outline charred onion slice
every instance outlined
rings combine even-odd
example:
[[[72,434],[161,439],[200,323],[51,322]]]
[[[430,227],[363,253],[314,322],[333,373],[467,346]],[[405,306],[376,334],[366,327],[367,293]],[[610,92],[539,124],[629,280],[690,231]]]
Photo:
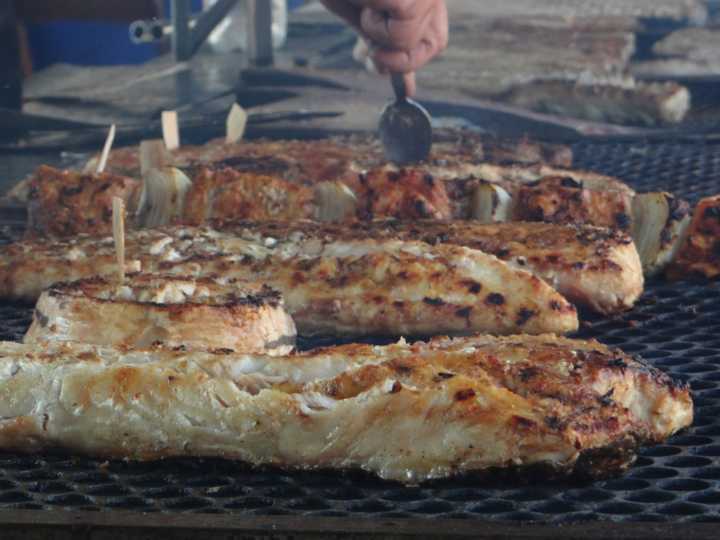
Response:
[[[143,187],[138,210],[138,223],[143,227],[152,228],[171,224],[182,217],[185,204],[185,198],[192,185],[190,180],[181,170],[171,167],[159,169],[151,169],[145,175],[143,181]]]
[[[315,186],[315,201],[316,213],[315,217],[318,221],[325,222],[330,222],[345,221],[354,219],[356,215],[358,202],[356,196],[348,186],[341,182],[321,182]]]
[[[668,193],[638,193],[633,202],[633,228],[632,235],[642,262],[645,275],[652,276],[662,271],[675,257],[684,239],[691,220],[689,205],[685,202]]]
[[[486,182],[480,182],[474,190],[471,214],[472,218],[482,223],[488,223],[505,222],[510,220],[512,215],[512,197],[502,187]]]
[[[123,285],[98,277],[75,282],[58,284],[43,293],[37,303],[32,324],[24,339],[25,343],[64,341],[142,348],[161,343],[168,347],[184,347],[191,350],[227,349],[250,353],[287,354],[293,347],[296,333],[293,321],[285,310],[279,293],[261,285],[214,279],[196,279],[139,274],[128,277]]]

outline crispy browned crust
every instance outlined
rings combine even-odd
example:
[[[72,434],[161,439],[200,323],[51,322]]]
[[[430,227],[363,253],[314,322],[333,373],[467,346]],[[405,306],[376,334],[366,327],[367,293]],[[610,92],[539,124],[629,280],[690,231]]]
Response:
[[[139,150],[137,146],[121,147],[112,149],[108,157],[106,164],[106,172],[113,174],[135,178],[141,177]],[[95,171],[101,156],[98,154],[90,159],[86,165],[83,172],[88,173]]]
[[[410,222],[398,220],[376,220],[369,222],[358,222],[341,226],[311,222],[284,223],[216,222],[212,225],[221,230],[231,231],[241,237],[267,237],[278,239],[297,237],[316,238],[326,242],[337,240],[357,240],[366,238],[420,241],[434,245],[445,244],[468,247],[493,255],[518,267],[527,269],[548,282],[567,298],[578,305],[603,313],[612,313],[630,308],[642,293],[644,284],[641,264],[630,235],[620,231],[589,226],[515,222],[511,223],[483,224],[467,221],[454,221],[418,220]]]
[[[227,219],[237,218],[255,220],[267,220],[272,219],[291,220],[312,218],[314,214],[313,199],[313,192],[310,188],[292,183],[276,178],[224,168],[219,170],[202,169],[196,174],[192,186],[186,196],[184,211],[184,222],[193,225],[199,225],[212,218]]]
[[[570,177],[550,176],[534,182],[520,186],[515,193],[515,218],[520,220],[572,224],[589,224],[602,227],[616,228],[622,231],[629,231],[632,224],[632,194],[623,191],[588,189],[582,182]]]
[[[473,217],[470,208],[473,191],[483,174],[497,175],[514,184],[547,173],[543,168],[543,161],[566,164],[570,157],[566,147],[545,146],[525,140],[511,141],[484,138],[473,134],[455,132],[448,138],[437,142],[428,161],[417,168],[396,170],[387,165],[381,146],[375,137],[353,137],[306,141],[244,141],[233,145],[214,140],[203,146],[186,146],[169,154],[169,163],[185,170],[194,182],[185,199],[183,223],[199,225],[209,218],[244,219],[301,219],[326,215],[322,208],[315,207],[310,189],[324,182],[341,182],[351,189],[359,202],[354,218],[394,217],[402,219],[432,218],[437,219],[466,219]],[[45,231],[46,223],[38,223],[37,230],[60,236],[83,232],[104,234],[107,229],[95,227],[94,209],[104,205],[90,206],[95,201],[74,202],[73,218],[61,219],[52,225],[57,231]],[[111,154],[107,170],[140,175],[137,149],[121,149]],[[64,222],[74,222],[64,234],[59,232]],[[58,183],[51,175],[47,175],[47,184]],[[474,179],[467,178],[476,173],[481,175]]]
[[[138,273],[126,276],[125,285],[134,288],[150,287],[156,282],[167,282],[165,283],[192,281],[195,285],[206,287],[210,295],[205,302],[197,302],[224,308],[228,308],[244,306],[255,307],[267,306],[278,307],[283,304],[282,295],[277,291],[265,285],[251,282],[240,282],[236,280],[230,279],[221,284],[217,279],[204,277],[190,278],[182,276],[162,276]],[[164,304],[151,301],[131,300],[124,300],[119,298],[107,299],[102,299],[100,294],[122,286],[107,276],[93,276],[88,278],[76,281],[55,283],[46,291],[48,295],[60,297],[87,297],[102,303],[115,303],[127,305],[139,304],[147,307]],[[184,303],[179,303],[178,306],[182,307]]]
[[[81,232],[100,235],[112,233],[112,197],[119,197],[124,200],[129,213],[134,212],[139,194],[140,183],[127,177],[111,174],[85,174],[69,171],[63,171],[46,166],[40,166],[32,178],[30,184],[28,206],[29,221],[27,232],[27,236],[71,236]]]
[[[674,262],[668,269],[667,274],[671,279],[696,278],[704,278],[713,279],[720,276],[720,195],[702,199],[697,205],[686,241]]]
[[[360,202],[357,218],[362,219],[385,218],[390,217],[409,220],[428,218],[439,219],[469,219],[473,217],[472,201],[475,193],[481,184],[490,182],[503,188],[512,198],[512,221],[537,221],[564,224],[586,224],[628,231],[632,223],[633,190],[617,179],[581,171],[565,171],[541,165],[520,166],[512,165],[506,166],[467,162],[452,163],[446,160],[442,166],[423,165],[405,168],[383,167],[371,169],[357,176],[356,181],[346,184],[354,191]]]
[[[375,136],[350,136],[309,141],[273,141],[267,140],[245,141],[230,145],[221,140],[213,140],[202,146],[185,146],[172,153],[172,165],[181,168],[209,167],[214,168],[227,167],[242,171],[275,176],[292,182],[311,183],[326,181],[352,181],[352,176],[358,171],[381,166],[386,163],[380,143]],[[557,167],[571,167],[573,159],[572,151],[568,146],[539,143],[523,138],[518,140],[502,139],[470,132],[449,130],[439,132],[428,161],[430,166],[445,166],[463,163],[531,164],[542,163]],[[137,147],[113,149],[107,164],[107,170],[124,176],[137,177],[141,173]],[[95,165],[97,157],[90,164]]]
[[[436,180],[433,175],[418,169],[404,169],[398,170],[377,169],[359,175],[357,184],[352,187],[358,199],[358,219],[368,219],[392,217],[402,219],[451,219],[453,215],[450,202],[444,181]]]

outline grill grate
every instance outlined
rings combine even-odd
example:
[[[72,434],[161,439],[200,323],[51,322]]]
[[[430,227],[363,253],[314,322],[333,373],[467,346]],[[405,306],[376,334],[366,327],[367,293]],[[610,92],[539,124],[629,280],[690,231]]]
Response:
[[[612,319],[591,318],[581,329],[581,337],[594,337],[645,359],[691,385],[696,405],[695,425],[666,444],[643,450],[635,466],[624,477],[587,484],[538,482],[511,476],[486,478],[464,477],[409,489],[359,473],[316,472],[291,473],[268,469],[260,470],[221,460],[172,460],[160,463],[132,463],[71,458],[60,455],[24,456],[0,454],[0,508],[30,509],[117,510],[176,513],[181,512],[231,513],[241,515],[288,515],[375,518],[455,519],[559,523],[588,520],[683,522],[720,522],[720,284],[671,284],[658,281],[649,283],[646,294],[634,311]],[[707,194],[720,192],[720,146],[582,144],[575,147],[580,166],[623,177],[640,190],[670,189],[693,200]],[[19,340],[30,322],[31,311],[26,306],[0,305],[0,339]]]

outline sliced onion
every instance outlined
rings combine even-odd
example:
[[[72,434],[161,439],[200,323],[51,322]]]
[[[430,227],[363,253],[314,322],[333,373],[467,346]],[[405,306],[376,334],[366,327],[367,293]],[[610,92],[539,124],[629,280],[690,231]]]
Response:
[[[689,228],[691,217],[688,204],[668,193],[647,193],[636,195],[633,202],[633,224],[632,235],[642,263],[645,275],[652,276],[662,271],[674,258],[680,248]]]
[[[315,188],[314,198],[316,207],[315,212],[315,217],[318,221],[331,222],[350,220],[355,218],[356,214],[358,201],[354,192],[345,184],[339,181],[330,182],[326,181],[318,184]]]
[[[512,218],[512,198],[508,192],[500,186],[487,182],[481,182],[476,188],[472,199],[471,218],[484,223],[507,222]]]
[[[182,217],[186,195],[193,183],[181,170],[171,167],[159,169],[151,169],[145,174],[137,214],[137,221],[140,227],[152,228],[170,224]]]

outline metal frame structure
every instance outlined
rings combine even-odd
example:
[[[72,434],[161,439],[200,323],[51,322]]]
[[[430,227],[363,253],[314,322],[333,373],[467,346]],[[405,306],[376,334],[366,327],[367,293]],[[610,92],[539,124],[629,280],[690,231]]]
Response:
[[[191,0],[170,0],[170,21],[136,21],[129,26],[131,41],[138,43],[160,40],[170,35],[173,54],[177,62],[183,62],[191,59],[212,32],[237,4],[239,0],[219,0],[208,9],[197,16],[193,16],[191,8]],[[246,2],[247,12],[247,43],[248,65],[256,67],[266,67],[273,64],[272,20],[272,3],[268,0],[241,0]]]

